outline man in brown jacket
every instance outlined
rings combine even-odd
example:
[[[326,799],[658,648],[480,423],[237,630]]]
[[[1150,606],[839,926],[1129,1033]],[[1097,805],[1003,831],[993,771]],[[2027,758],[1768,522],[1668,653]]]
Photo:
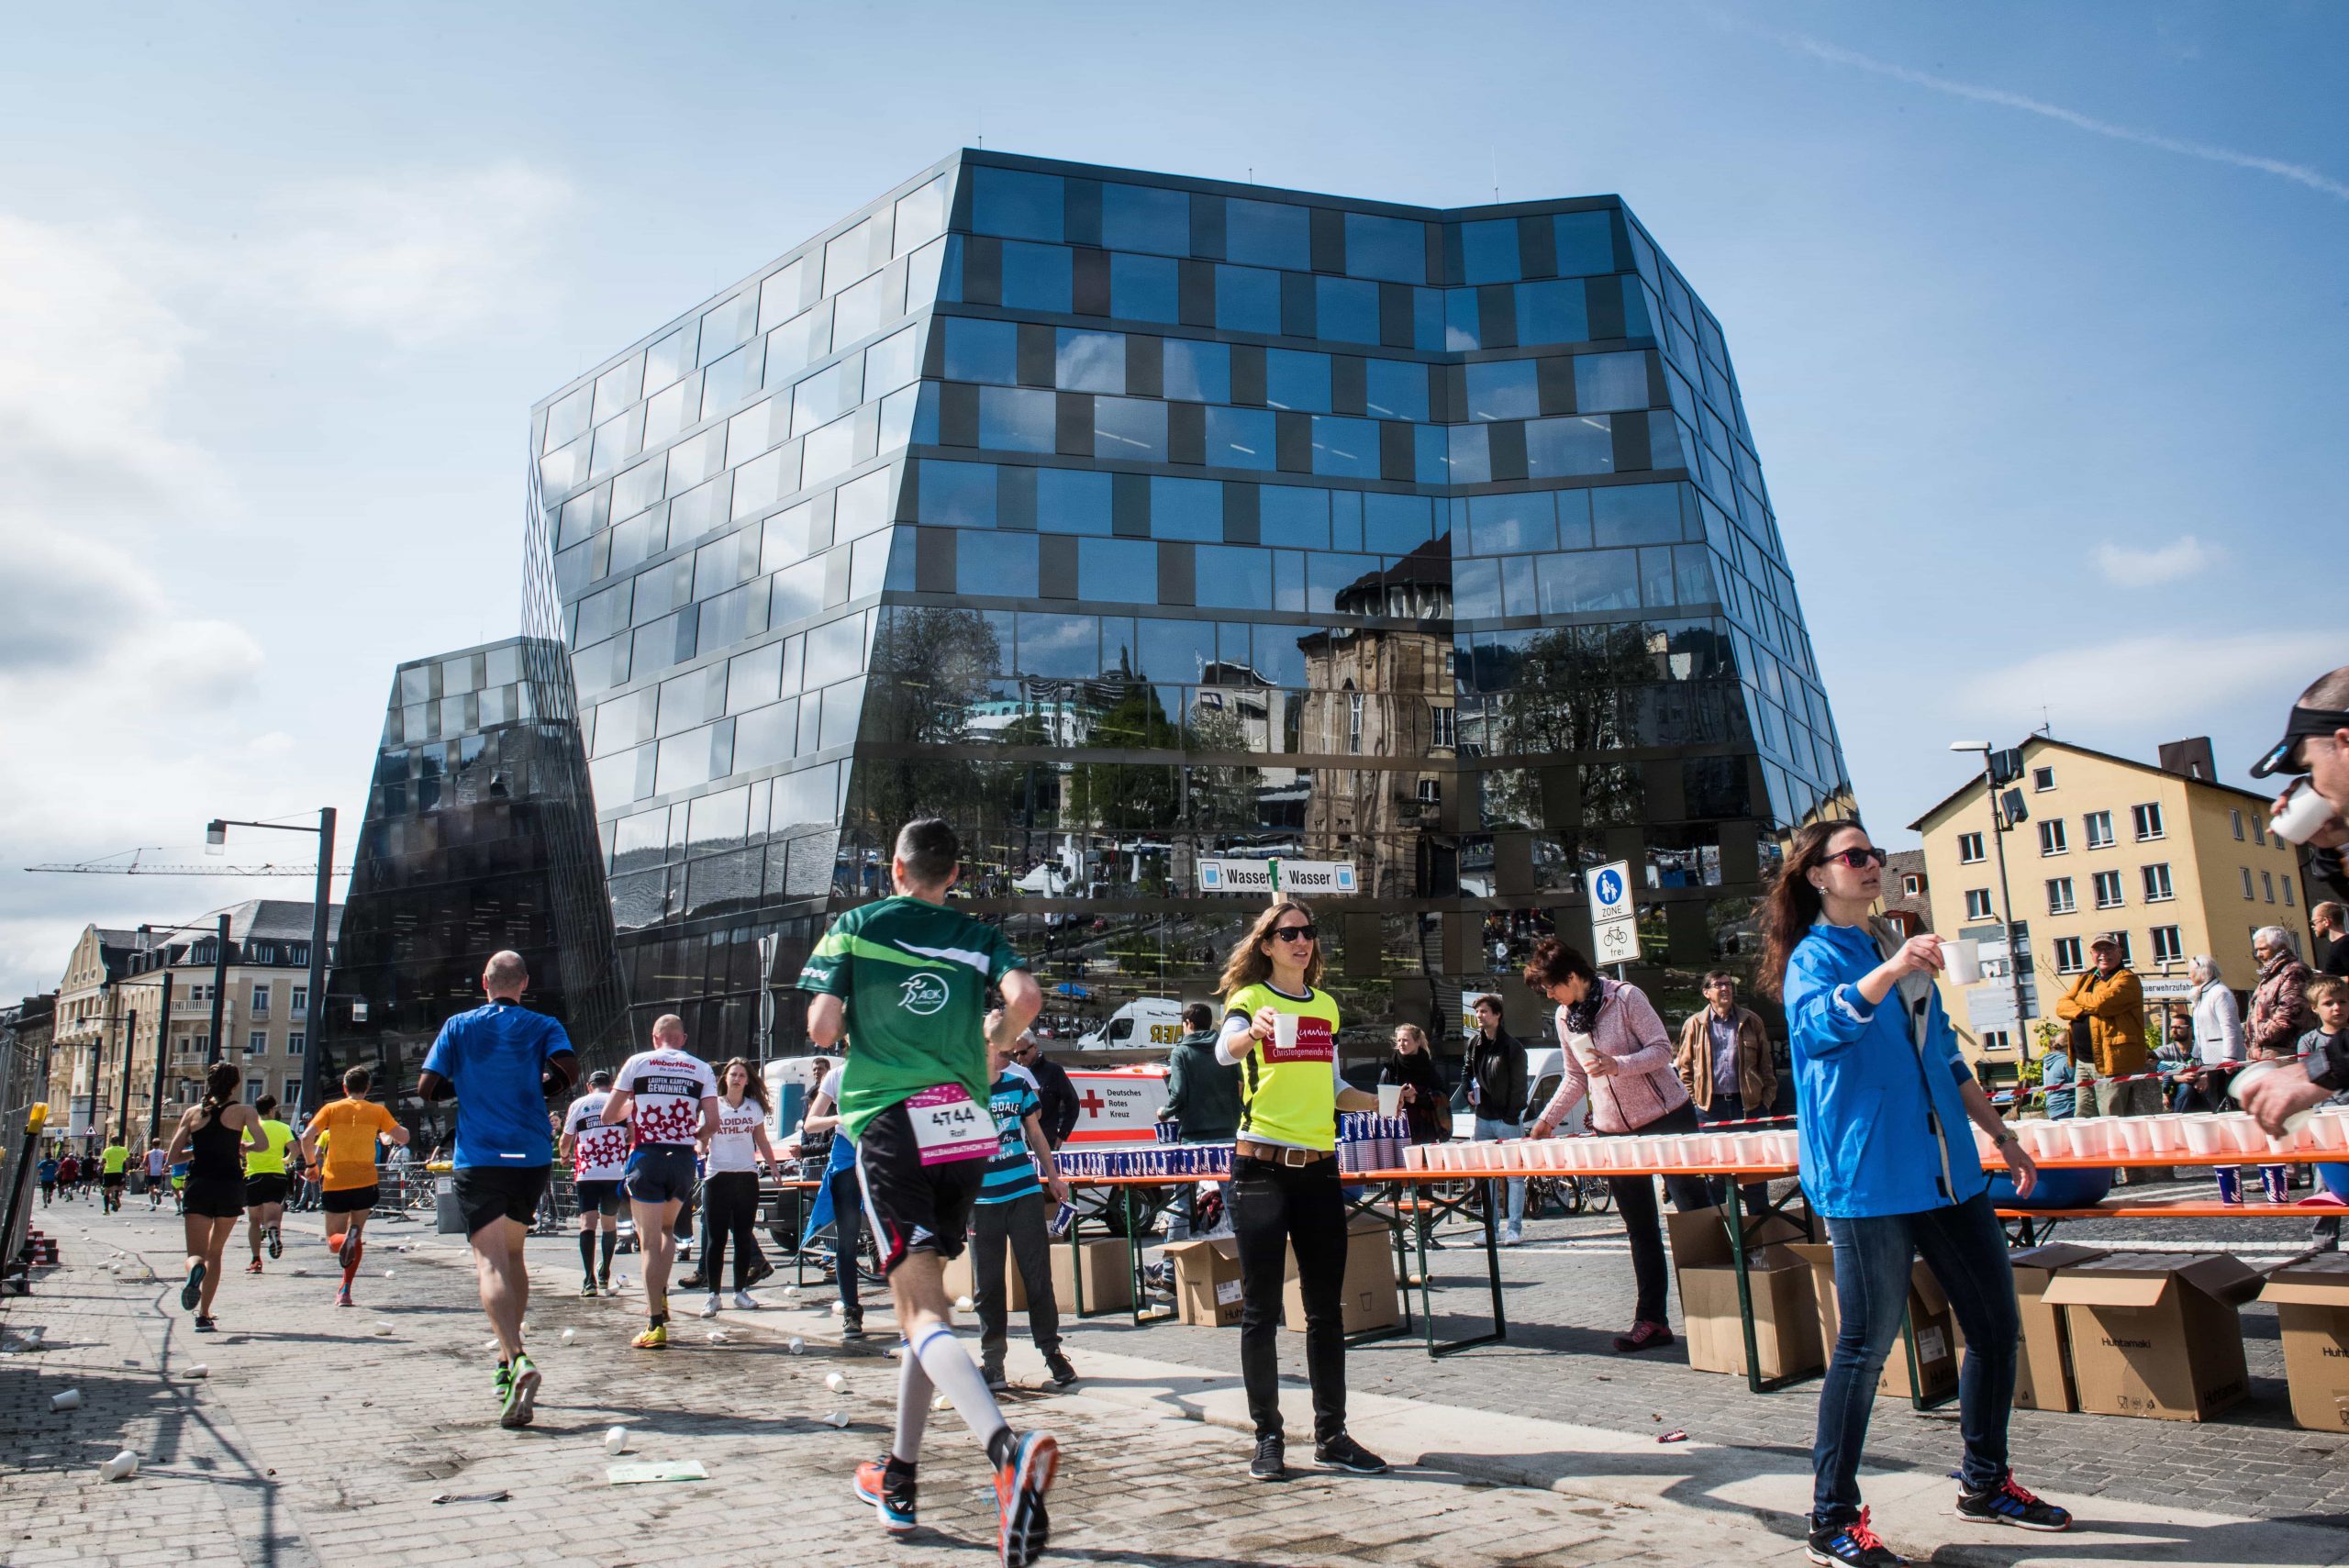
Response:
[[[2083,973],[2055,1006],[2056,1018],[2069,1026],[2068,1051],[2080,1070],[2079,1116],[2127,1116],[2156,1114],[2163,1106],[2158,1083],[2147,1077],[2119,1084],[2111,1080],[2147,1073],[2150,1062],[2142,984],[2124,962],[2119,933],[2102,932],[2090,941],[2094,967]],[[2091,1067],[2097,1082],[2088,1082]]]
[[[1777,1095],[1777,1072],[1762,1020],[1753,1011],[1737,1006],[1735,976],[1718,969],[1706,975],[1703,987],[1709,1006],[1684,1022],[1675,1060],[1675,1070],[1690,1096],[1701,1125],[1772,1116]],[[1745,1184],[1742,1195],[1750,1213],[1766,1200],[1766,1183]],[[1709,1183],[1716,1205],[1725,1198],[1727,1181],[1716,1178]]]

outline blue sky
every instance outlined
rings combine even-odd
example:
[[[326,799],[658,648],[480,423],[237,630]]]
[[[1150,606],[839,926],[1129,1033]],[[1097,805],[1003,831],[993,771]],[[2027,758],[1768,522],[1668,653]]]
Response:
[[[1627,197],[1724,322],[1865,811],[1887,838],[1961,777],[1949,739],[2017,740],[2043,718],[2065,740],[2143,756],[2162,739],[2209,732],[2235,778],[2304,681],[2349,654],[2336,634],[2349,250],[2349,15],[2324,5],[1718,6],[804,6],[109,7],[19,14],[0,66],[0,995],[53,986],[83,922],[184,918],[221,899],[306,885],[22,875],[14,867],[159,844],[192,859],[203,818],[342,808],[354,829],[390,672],[398,660],[507,633],[516,625],[527,408],[569,377],[956,146],[967,144],[1444,206],[1615,191]]]

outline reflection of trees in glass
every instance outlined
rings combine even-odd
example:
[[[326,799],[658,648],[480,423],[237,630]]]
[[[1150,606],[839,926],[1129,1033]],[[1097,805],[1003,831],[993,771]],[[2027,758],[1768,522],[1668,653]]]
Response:
[[[998,638],[985,617],[974,610],[896,606],[885,612],[871,657],[863,739],[902,746],[949,746],[965,740],[970,709],[987,696],[1003,661]],[[918,753],[858,759],[863,804],[874,824],[896,824],[926,812],[960,817],[997,782],[989,775],[1003,771],[992,765]]]
[[[1502,695],[1486,698],[1492,714],[1486,750],[1494,755],[1528,756],[1606,751],[1626,744],[1620,721],[1623,691],[1653,680],[1658,673],[1645,622],[1545,629],[1515,644],[1476,649],[1476,684]],[[1636,823],[1644,804],[1636,768],[1587,766],[1581,771],[1584,819],[1596,823]],[[1524,823],[1540,821],[1539,774],[1531,770],[1508,770],[1486,776],[1487,815]]]

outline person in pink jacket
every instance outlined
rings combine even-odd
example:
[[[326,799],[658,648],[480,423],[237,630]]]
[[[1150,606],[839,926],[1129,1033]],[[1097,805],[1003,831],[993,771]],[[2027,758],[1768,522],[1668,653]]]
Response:
[[[1697,1112],[1675,1068],[1675,1041],[1646,995],[1635,985],[1604,979],[1581,952],[1550,937],[1538,941],[1523,972],[1526,983],[1556,1004],[1556,1032],[1564,1048],[1564,1080],[1530,1130],[1533,1138],[1547,1138],[1587,1094],[1593,1130],[1607,1136],[1659,1135],[1698,1131]],[[1631,1251],[1637,1296],[1632,1328],[1612,1340],[1617,1351],[1632,1352],[1668,1346],[1675,1340],[1664,1314],[1669,1274],[1653,1176],[1609,1178]],[[1703,1178],[1667,1176],[1664,1184],[1675,1209],[1685,1212],[1710,1206]]]

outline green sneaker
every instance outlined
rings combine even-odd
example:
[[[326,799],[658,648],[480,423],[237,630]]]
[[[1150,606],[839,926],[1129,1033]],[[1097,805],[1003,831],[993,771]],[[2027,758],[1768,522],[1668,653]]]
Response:
[[[499,1424],[507,1429],[517,1429],[529,1425],[533,1418],[532,1407],[540,1381],[540,1373],[527,1354],[518,1354],[512,1362],[510,1382]]]
[[[501,1362],[496,1366],[494,1382],[495,1396],[502,1408],[509,1401],[511,1390],[512,1370],[508,1362]]]

